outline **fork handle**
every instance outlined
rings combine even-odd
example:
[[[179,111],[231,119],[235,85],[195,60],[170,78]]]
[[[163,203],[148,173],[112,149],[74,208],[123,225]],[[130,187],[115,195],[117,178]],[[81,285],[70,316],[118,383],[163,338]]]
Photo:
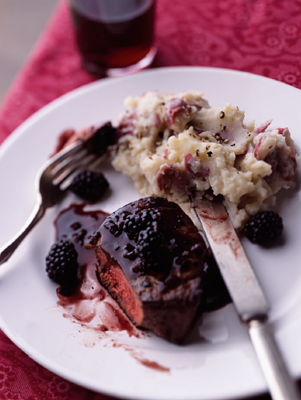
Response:
[[[275,400],[300,400],[301,398],[295,381],[291,378],[281,355],[278,347],[268,324],[265,322],[257,320],[252,320],[249,324],[249,333],[260,364],[268,385],[272,399]]]
[[[14,237],[10,243],[0,250],[0,265],[6,262],[11,256],[19,245],[27,235],[37,223],[42,218],[45,213],[46,209],[42,203],[38,203],[33,210],[29,218],[19,233]]]

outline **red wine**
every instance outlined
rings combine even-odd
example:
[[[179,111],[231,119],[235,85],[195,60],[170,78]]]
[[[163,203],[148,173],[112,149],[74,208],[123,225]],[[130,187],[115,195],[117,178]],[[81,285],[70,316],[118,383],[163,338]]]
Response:
[[[119,68],[125,68],[134,65],[144,58],[152,50],[154,39],[154,21],[155,5],[154,0],[123,0],[122,9],[118,9],[116,1],[108,5],[104,0],[108,9],[102,10],[102,1],[96,1],[93,9],[88,10],[77,0],[72,3],[71,10],[75,27],[77,43],[83,58],[83,62],[90,71],[93,65],[100,70]],[[115,5],[115,9],[111,6]]]

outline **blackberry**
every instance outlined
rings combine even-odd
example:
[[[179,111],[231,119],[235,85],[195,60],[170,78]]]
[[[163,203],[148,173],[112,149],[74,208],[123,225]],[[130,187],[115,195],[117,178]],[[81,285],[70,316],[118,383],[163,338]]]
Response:
[[[158,230],[158,224],[161,220],[161,213],[157,210],[151,209],[142,210],[139,214],[130,214],[126,215],[124,222],[123,229],[128,235],[131,240],[139,241],[139,237],[140,233],[146,230],[150,231],[150,228],[153,228],[153,230]]]
[[[168,247],[168,243],[166,239],[166,232],[162,229],[164,228],[161,224],[160,228],[155,222],[152,226],[148,226],[145,230],[140,231],[136,243],[136,251],[139,256],[144,260],[144,267],[146,272],[153,270],[159,272],[167,272],[171,267],[171,260],[170,253],[167,251]]]
[[[75,284],[77,280],[78,266],[77,258],[78,256],[73,243],[67,240],[61,240],[54,244],[53,244],[46,258],[46,271],[50,279],[61,285],[66,285],[71,286]]]
[[[107,150],[109,146],[113,145],[117,139],[117,134],[116,129],[112,126],[111,122],[107,122],[97,127],[92,127],[91,137],[85,141],[85,145],[91,153],[94,153],[100,155],[104,154]]]
[[[119,228],[123,230],[127,235],[129,239],[135,242],[135,249],[131,252],[126,252],[125,257],[135,259],[138,257],[143,260],[143,270],[147,273],[152,270],[155,271],[162,271],[170,268],[169,252],[166,251],[166,246],[168,246],[166,239],[166,228],[164,224],[161,211],[153,208],[137,209],[135,213],[122,213],[122,222],[119,220]]]
[[[165,236],[162,232],[164,231],[162,216],[158,210],[150,209],[145,209],[137,213],[130,213],[126,211],[107,219],[104,224],[105,227],[110,230],[110,233],[116,237],[120,236],[123,231],[127,236],[130,241],[134,241],[135,246],[129,244],[124,247],[123,256],[131,260],[135,260],[138,256],[144,260],[144,265],[143,269],[147,270],[151,269],[155,270],[160,269],[160,264],[162,264],[162,259],[167,259],[166,250]]]
[[[101,246],[103,253],[109,254],[125,271],[125,275],[135,279],[133,274],[144,275],[150,275],[161,281],[168,280],[168,291],[173,285],[177,286],[180,280],[197,273],[198,277],[202,269],[205,248],[200,238],[199,232],[190,219],[177,204],[170,202],[166,199],[155,197],[141,199],[128,204],[109,215],[101,225],[98,232],[101,239]]]
[[[169,226],[164,221],[164,214],[170,214],[168,210],[165,212],[157,207],[171,205],[167,200],[158,198],[146,198],[134,203],[131,203],[116,212],[111,214],[103,223],[103,227],[108,230],[117,239],[119,237],[122,243],[121,250],[123,257],[132,261],[135,261],[134,265],[135,272],[147,273],[156,272],[166,273],[171,269],[172,263],[172,257],[168,247],[172,247],[169,242],[169,237],[171,234]],[[174,221],[170,225],[178,226],[177,220],[172,211]]]
[[[108,188],[109,184],[105,177],[101,173],[94,171],[85,170],[76,175],[72,182],[70,186],[70,190],[75,194],[85,200],[92,201],[96,201],[100,199]]]
[[[262,211],[251,217],[244,227],[244,233],[252,243],[255,243],[264,246],[269,246],[278,239],[281,235],[283,230],[283,226],[282,219],[278,214],[272,211]]]

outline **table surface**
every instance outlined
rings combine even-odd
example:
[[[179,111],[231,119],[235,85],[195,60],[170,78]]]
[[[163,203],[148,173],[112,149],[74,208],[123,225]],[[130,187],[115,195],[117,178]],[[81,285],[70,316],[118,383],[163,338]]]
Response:
[[[156,36],[158,51],[153,67],[178,66],[205,66],[227,68],[249,72],[276,79],[301,89],[301,0],[290,1],[274,0],[212,0],[208,2],[192,0],[157,0],[156,21]],[[76,47],[71,20],[67,3],[63,0],[59,4],[52,18],[29,58],[12,85],[0,109],[0,143],[4,141],[16,127],[36,111],[54,99],[74,89],[97,79],[82,68],[79,54]],[[22,352],[0,331],[0,398],[4,400],[42,400],[46,399],[67,400],[104,400],[109,397],[97,394],[72,384],[41,367]],[[270,399],[267,395],[257,397],[263,400]]]

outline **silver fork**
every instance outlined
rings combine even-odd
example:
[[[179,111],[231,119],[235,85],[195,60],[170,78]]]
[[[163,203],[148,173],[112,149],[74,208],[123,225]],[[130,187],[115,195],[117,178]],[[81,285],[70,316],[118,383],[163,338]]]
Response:
[[[44,215],[47,209],[61,202],[68,192],[68,188],[73,177],[79,169],[86,168],[95,168],[102,158],[88,151],[83,141],[79,141],[72,144],[58,153],[47,161],[36,176],[37,202],[28,220],[18,234],[5,246],[0,251],[0,265],[7,261],[22,241],[32,229],[40,220]]]

